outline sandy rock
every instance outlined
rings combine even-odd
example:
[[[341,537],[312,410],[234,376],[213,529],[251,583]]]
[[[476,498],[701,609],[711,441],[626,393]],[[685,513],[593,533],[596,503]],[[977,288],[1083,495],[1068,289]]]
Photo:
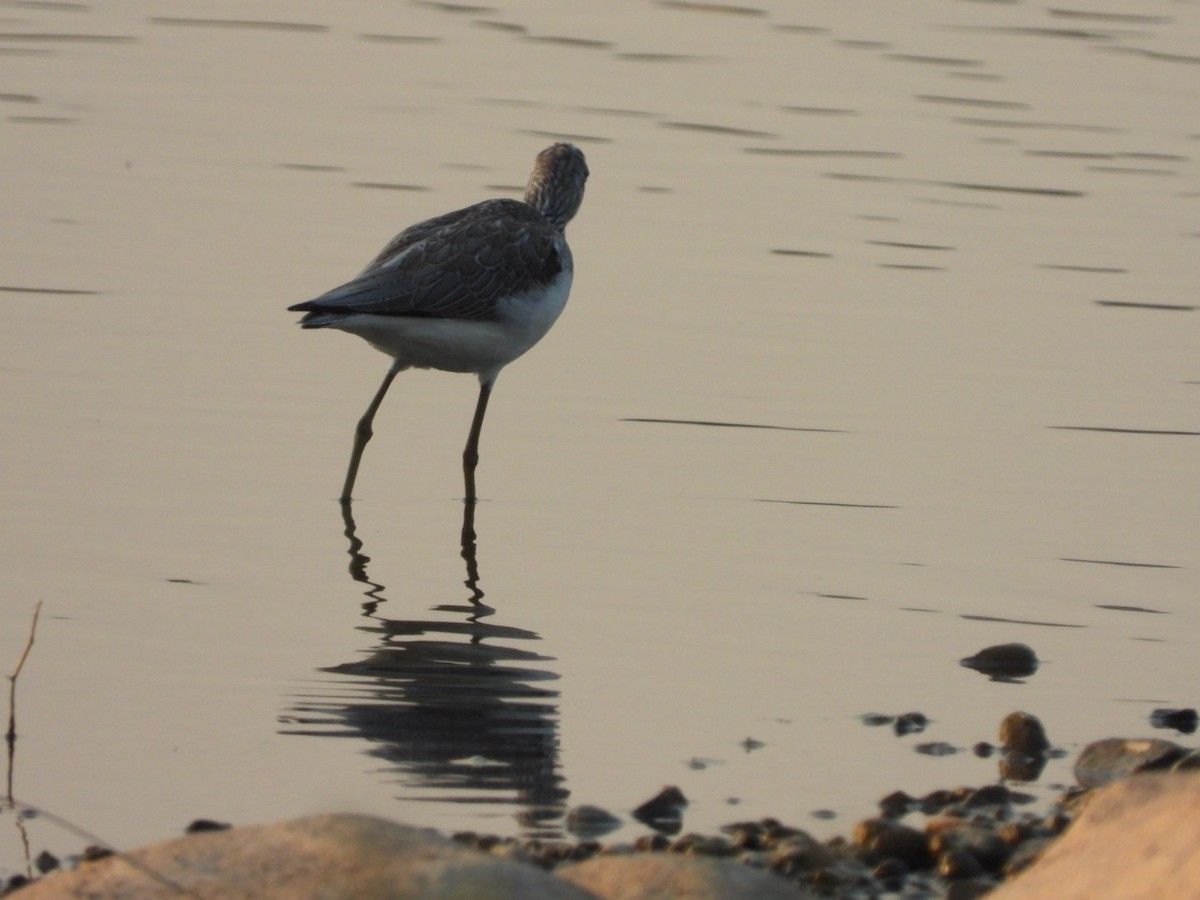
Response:
[[[152,845],[126,854],[141,867],[135,867],[124,857],[112,857],[83,865],[70,872],[55,872],[12,895],[23,900],[177,900],[182,895],[176,885],[196,896],[226,900],[283,900],[393,900],[473,897],[482,900],[514,900],[532,897],[560,900],[594,900],[589,894],[533,866],[491,857],[424,830],[360,815],[322,815],[270,825],[204,832]],[[156,880],[148,870],[167,880]]]
[[[1200,815],[1200,773],[1139,774],[1098,790],[1082,813],[1062,837],[1050,845],[1042,857],[1012,881],[988,895],[988,900],[1192,900],[1200,895]]]
[[[606,900],[648,900],[662,898],[674,900],[804,900],[815,895],[800,889],[781,877],[729,860],[655,853],[624,856],[602,856],[558,869],[558,877]]]

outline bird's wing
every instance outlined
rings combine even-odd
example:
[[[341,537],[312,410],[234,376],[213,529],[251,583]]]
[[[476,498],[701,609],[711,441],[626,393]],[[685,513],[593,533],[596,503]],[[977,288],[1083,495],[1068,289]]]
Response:
[[[497,301],[505,296],[522,293],[549,282],[563,268],[557,249],[559,233],[537,210],[516,200],[490,200],[413,225],[397,235],[355,279],[310,301],[292,306],[293,310],[315,313],[365,314],[486,320],[493,317]]]

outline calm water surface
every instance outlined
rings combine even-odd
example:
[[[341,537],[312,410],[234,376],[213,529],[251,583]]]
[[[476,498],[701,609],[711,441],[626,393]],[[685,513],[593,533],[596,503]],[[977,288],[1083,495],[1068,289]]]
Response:
[[[878,796],[996,780],[996,763],[967,752],[1015,708],[1035,712],[1065,751],[1104,735],[1147,735],[1152,708],[1194,705],[1200,553],[1200,356],[1196,352],[1200,118],[1200,8],[1194,3],[1102,0],[1066,7],[929,0],[910,4],[517,4],[250,2],[9,3],[0,3],[0,299],[4,312],[0,448],[0,669],[16,663],[35,601],[45,603],[37,641],[21,680],[14,794],[124,847],[172,834],[197,815],[245,824],[319,811],[358,810],[434,827],[559,836],[567,807],[596,802],[623,816],[666,783],[691,799],[683,827],[706,832],[734,819],[774,815],[827,835],[870,813]],[[571,304],[551,336],[499,378],[484,435],[474,542],[462,543],[460,452],[476,394],[471,378],[418,371],[398,379],[377,421],[348,522],[335,502],[356,421],[388,363],[358,339],[301,332],[283,308],[346,280],[403,225],[483,198],[518,194],[537,150],[567,138],[587,152],[593,177],[570,235],[578,269]],[[993,682],[957,664],[984,645],[1027,642],[1045,662],[1024,684]],[[900,738],[857,717],[914,710],[931,717],[925,734]],[[33,849],[78,850],[81,840],[43,819],[24,824]],[[22,838],[11,810],[0,813],[0,868],[24,868]],[[1045,797],[1070,779],[1069,758],[1052,762],[1031,790]],[[943,741],[961,752],[940,758],[914,752],[920,741]]]

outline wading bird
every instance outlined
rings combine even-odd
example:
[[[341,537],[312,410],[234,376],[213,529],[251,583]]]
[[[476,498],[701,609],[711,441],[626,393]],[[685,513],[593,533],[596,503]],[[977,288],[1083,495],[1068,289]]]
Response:
[[[480,432],[492,386],[502,368],[527,351],[544,336],[564,309],[572,283],[573,262],[564,229],[580,207],[589,171],[583,153],[571,144],[557,143],[539,152],[522,201],[494,198],[412,225],[397,235],[355,279],[312,300],[288,308],[305,314],[298,324],[305,328],[335,328],[360,336],[394,360],[358,425],[341,497],[343,504],[350,501],[363,451],[373,433],[372,421],[396,374],[413,367],[477,374],[480,390],[463,457],[466,503],[476,502],[475,477]]]

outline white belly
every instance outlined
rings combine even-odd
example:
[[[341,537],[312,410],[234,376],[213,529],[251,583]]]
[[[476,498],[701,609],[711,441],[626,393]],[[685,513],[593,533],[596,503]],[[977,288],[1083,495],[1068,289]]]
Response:
[[[501,368],[524,353],[546,334],[564,309],[571,287],[571,272],[567,269],[546,288],[539,291],[507,298],[500,302],[495,319],[485,321],[396,316],[362,315],[348,316],[329,326],[358,335],[405,366],[478,374],[484,379],[494,378]]]

